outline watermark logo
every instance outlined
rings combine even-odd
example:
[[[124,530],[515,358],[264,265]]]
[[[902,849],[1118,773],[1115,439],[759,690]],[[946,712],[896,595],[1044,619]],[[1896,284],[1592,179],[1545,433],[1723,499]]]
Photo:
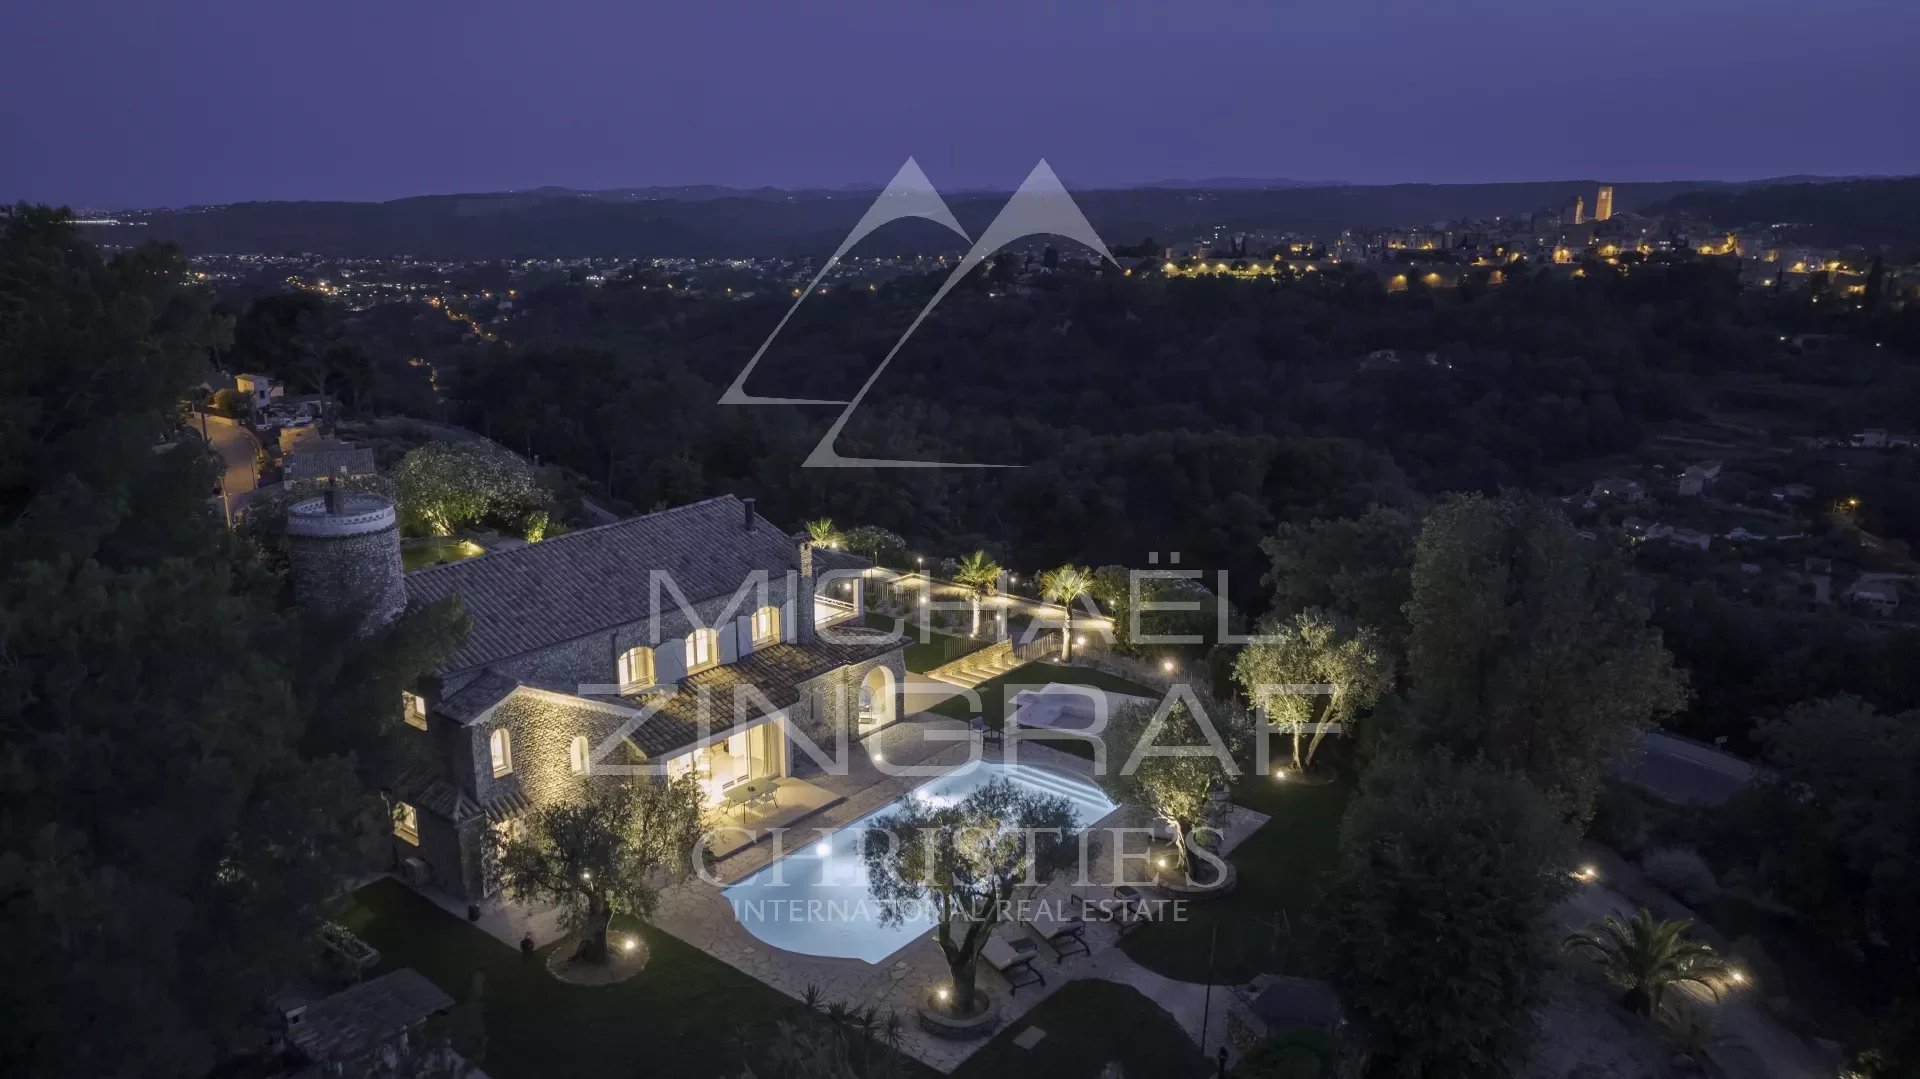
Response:
[[[841,405],[845,407],[802,464],[810,468],[989,468],[1021,466],[1000,464],[847,457],[837,451],[834,444],[877,381],[927,316],[967,274],[1009,245],[1033,236],[1054,235],[1077,241],[1117,266],[1114,258],[1044,159],[1040,160],[978,239],[970,237],[914,160],[910,157],[811,281],[718,401],[730,405],[772,404]],[[786,324],[826,276],[859,241],[889,222],[915,217],[934,222],[971,241],[972,246],[852,398],[846,401],[756,396],[745,391],[746,382]]]

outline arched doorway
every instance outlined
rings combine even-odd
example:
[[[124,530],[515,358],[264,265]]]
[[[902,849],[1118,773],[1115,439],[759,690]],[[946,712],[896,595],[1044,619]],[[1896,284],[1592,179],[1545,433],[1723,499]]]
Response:
[[[891,722],[896,718],[898,694],[896,680],[891,670],[883,666],[877,666],[870,670],[862,681],[859,692],[858,733],[862,736]]]

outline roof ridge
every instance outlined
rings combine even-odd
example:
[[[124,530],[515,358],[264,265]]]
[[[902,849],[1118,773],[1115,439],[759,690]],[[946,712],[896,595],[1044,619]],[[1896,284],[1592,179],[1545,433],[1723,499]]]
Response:
[[[476,563],[491,557],[501,559],[522,552],[549,549],[568,540],[646,521],[652,521],[719,502],[731,501],[740,502],[738,496],[728,493],[648,513],[630,516],[600,525],[570,531],[552,538],[502,551],[487,551],[472,558],[436,564],[406,573],[406,577],[415,578]]]

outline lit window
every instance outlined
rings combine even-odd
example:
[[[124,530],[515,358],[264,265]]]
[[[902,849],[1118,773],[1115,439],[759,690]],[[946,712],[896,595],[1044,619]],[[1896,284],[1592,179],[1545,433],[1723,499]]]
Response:
[[[424,699],[418,695],[410,692],[403,691],[403,710],[405,722],[410,726],[423,730],[428,728],[426,709]]]
[[[686,639],[687,668],[690,673],[715,664],[715,651],[716,635],[714,630],[702,628],[694,630]]]
[[[569,752],[569,766],[572,773],[576,775],[586,775],[590,766],[588,741],[585,736],[576,736],[570,741]]]
[[[409,843],[419,844],[417,809],[410,804],[396,801],[393,805],[394,834]]]
[[[492,774],[496,779],[512,772],[510,736],[506,728],[497,728],[491,734],[489,740],[491,758]]]
[[[654,654],[652,649],[644,646],[630,649],[619,657],[619,680],[623,687],[653,686],[655,680]]]
[[[752,641],[757,644],[769,643],[777,639],[779,632],[779,611],[771,606],[765,606],[755,611],[752,617]]]

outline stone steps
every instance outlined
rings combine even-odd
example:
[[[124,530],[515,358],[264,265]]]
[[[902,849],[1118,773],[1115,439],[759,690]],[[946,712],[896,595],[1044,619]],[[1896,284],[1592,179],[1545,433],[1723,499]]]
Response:
[[[989,680],[1021,666],[1024,662],[1015,656],[1011,641],[1002,640],[931,672],[932,676],[970,690]]]

